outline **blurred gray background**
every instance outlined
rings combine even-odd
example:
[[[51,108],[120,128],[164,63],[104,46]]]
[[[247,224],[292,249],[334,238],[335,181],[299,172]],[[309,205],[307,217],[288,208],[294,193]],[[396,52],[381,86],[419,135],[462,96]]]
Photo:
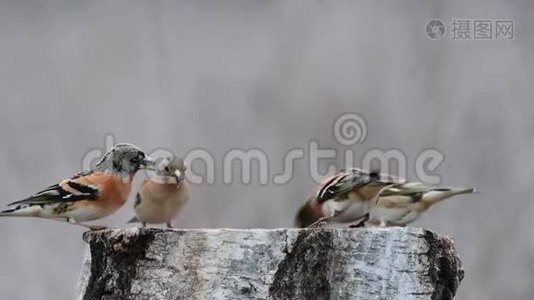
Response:
[[[269,155],[272,174],[281,171],[283,155],[291,148],[306,147],[312,138],[322,146],[345,150],[332,136],[332,124],[336,117],[349,110],[366,117],[369,132],[365,142],[352,147],[358,154],[370,149],[400,148],[407,156],[412,170],[413,160],[422,149],[438,148],[446,158],[437,171],[444,185],[475,186],[483,192],[479,195],[456,197],[433,208],[413,226],[422,226],[453,237],[467,272],[456,299],[531,299],[534,289],[534,252],[532,184],[533,113],[534,47],[532,2],[504,1],[453,1],[225,1],[0,1],[0,173],[3,204],[22,198],[80,170],[84,154],[95,148],[103,148],[105,134],[113,134],[117,141],[135,143],[149,152],[157,148],[173,149],[180,156],[195,148],[206,148],[219,160],[230,148],[259,148]],[[0,299],[74,299],[83,248],[82,228],[48,220],[0,219]],[[217,161],[217,184],[194,186],[193,198],[175,224],[180,227],[273,228],[291,226],[295,210],[315,185],[309,175],[305,161],[296,162],[294,179],[287,185],[223,184],[220,176],[222,161]],[[450,22],[455,18],[478,19],[514,19],[514,41],[450,41]],[[447,34],[443,40],[431,40],[425,36],[425,24],[436,17],[446,21]],[[132,200],[116,214],[98,223],[121,227],[132,215]]]

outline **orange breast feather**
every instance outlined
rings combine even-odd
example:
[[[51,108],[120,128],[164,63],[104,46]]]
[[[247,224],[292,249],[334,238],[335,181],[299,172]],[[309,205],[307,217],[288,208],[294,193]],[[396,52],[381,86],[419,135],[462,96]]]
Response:
[[[115,210],[122,206],[126,201],[131,189],[131,178],[124,178],[104,172],[97,172],[84,176],[71,180],[77,183],[87,185],[99,189],[99,195],[98,200],[89,200],[93,204],[107,210]],[[61,184],[65,189],[70,188],[65,184]]]

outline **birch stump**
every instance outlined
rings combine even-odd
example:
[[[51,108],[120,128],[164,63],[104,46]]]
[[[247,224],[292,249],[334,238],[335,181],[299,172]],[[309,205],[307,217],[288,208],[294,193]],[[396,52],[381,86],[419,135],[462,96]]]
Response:
[[[87,232],[83,236],[89,247],[84,258],[79,285],[79,299],[430,299],[452,299],[463,277],[463,269],[450,238],[441,236],[424,229],[407,227],[403,228],[366,228],[348,229],[332,228],[310,229],[277,229],[273,230],[257,229],[244,230],[230,229],[201,229],[197,230],[129,228]]]

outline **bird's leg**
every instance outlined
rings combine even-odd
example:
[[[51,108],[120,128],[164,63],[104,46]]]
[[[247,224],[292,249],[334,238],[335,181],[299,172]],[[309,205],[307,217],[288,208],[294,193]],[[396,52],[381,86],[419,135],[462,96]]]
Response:
[[[316,221],[307,227],[310,228],[320,228],[325,227],[328,223],[328,219],[329,221],[330,217],[324,217],[320,218]]]
[[[146,222],[141,222],[142,229],[143,228],[147,227],[146,226]]]
[[[167,222],[166,224],[167,228],[173,228],[172,222]]]
[[[101,230],[109,228],[107,226],[97,225],[90,225],[79,222],[72,218],[66,218],[66,220],[69,224],[81,226],[87,228],[91,230]]]

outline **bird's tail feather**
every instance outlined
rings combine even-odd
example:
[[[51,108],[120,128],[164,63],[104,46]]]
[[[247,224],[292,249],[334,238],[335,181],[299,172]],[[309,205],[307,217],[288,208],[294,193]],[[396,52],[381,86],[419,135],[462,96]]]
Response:
[[[0,217],[33,217],[52,218],[56,218],[63,219],[66,217],[56,214],[54,211],[55,205],[43,205],[23,204],[19,204],[19,205],[8,208],[0,212]]]
[[[0,217],[20,217],[35,216],[35,210],[37,210],[33,207],[22,207],[18,206],[12,208],[6,209],[2,211],[0,211]]]
[[[474,188],[436,188],[424,194],[422,201],[429,206],[430,206],[436,203],[452,197],[457,195],[466,194],[477,193],[478,191]]]
[[[478,191],[474,188],[437,188],[432,190],[437,191],[441,191],[446,193],[451,196],[453,196],[463,194],[478,193]]]
[[[17,210],[13,209],[5,209],[7,210],[0,211],[0,217],[10,216],[14,216],[13,213]]]

